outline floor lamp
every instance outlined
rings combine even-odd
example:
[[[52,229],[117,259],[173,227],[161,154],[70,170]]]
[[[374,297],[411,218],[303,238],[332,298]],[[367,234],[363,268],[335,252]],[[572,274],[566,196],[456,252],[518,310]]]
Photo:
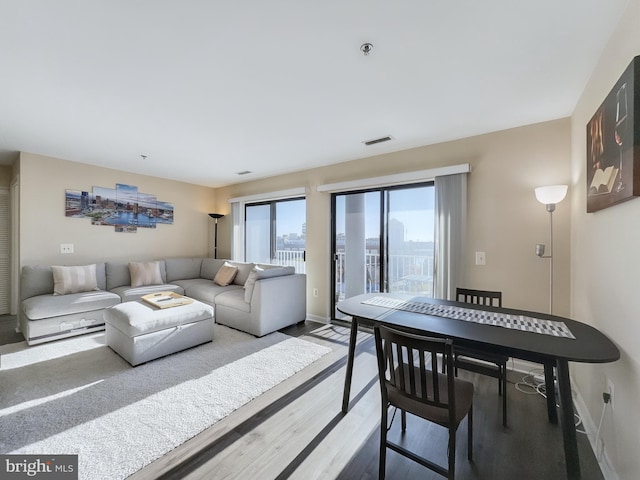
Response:
[[[217,258],[217,254],[218,234],[218,219],[223,217],[224,215],[223,214],[213,213],[209,213],[209,216],[215,220],[214,233],[214,258]]]
[[[568,189],[568,185],[554,185],[536,188],[535,193],[537,200],[541,203],[546,205],[546,209],[549,213],[550,225],[550,239],[549,254],[545,256],[545,244],[537,244],[535,252],[541,258],[547,258],[550,260],[549,279],[550,288],[549,293],[549,313],[553,314],[553,214],[557,203],[561,202],[565,197]]]

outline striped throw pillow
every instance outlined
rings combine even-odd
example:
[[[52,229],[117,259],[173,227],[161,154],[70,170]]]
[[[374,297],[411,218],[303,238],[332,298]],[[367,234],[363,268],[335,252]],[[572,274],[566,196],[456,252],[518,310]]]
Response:
[[[163,282],[160,270],[160,264],[157,260],[152,262],[130,262],[129,267],[131,279],[131,287],[136,287],[148,285],[158,285],[163,284]]]
[[[84,292],[98,290],[96,271],[96,264],[81,266],[51,266],[54,279],[54,295],[61,295]]]

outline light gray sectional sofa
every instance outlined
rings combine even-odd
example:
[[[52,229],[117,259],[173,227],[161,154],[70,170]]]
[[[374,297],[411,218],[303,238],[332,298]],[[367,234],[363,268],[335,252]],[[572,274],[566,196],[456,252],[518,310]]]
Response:
[[[19,317],[22,332],[29,345],[105,329],[103,314],[105,309],[123,302],[136,301],[145,294],[163,291],[174,291],[213,306],[215,322],[244,331],[256,336],[262,336],[284,327],[306,320],[306,275],[295,273],[293,267],[235,262],[221,259],[203,258],[169,258],[158,261],[162,278],[151,284],[132,286],[129,262],[108,262],[95,264],[97,289],[83,292],[54,295],[54,274],[51,266],[26,266],[22,268],[20,293],[21,305]],[[232,284],[221,286],[213,282],[214,278],[225,262],[238,268]]]

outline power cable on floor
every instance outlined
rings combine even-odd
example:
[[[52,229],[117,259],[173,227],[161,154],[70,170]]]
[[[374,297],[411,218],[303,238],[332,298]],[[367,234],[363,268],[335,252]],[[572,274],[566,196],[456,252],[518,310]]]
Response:
[[[532,369],[525,375],[524,375],[521,381],[515,383],[515,388],[522,393],[532,395],[539,395],[547,399],[546,388],[544,378],[544,369]],[[574,412],[575,422],[576,428],[582,424],[582,419],[578,414]],[[586,430],[575,430],[579,433],[587,434]],[[556,402],[556,407],[559,408],[559,406]]]

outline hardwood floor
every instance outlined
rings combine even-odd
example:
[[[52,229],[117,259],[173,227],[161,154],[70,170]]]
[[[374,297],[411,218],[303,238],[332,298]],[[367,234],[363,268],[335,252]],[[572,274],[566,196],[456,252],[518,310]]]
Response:
[[[24,338],[22,334],[15,331],[16,323],[16,316],[8,315],[0,315],[0,345],[20,342],[24,340]]]
[[[306,326],[289,328],[285,333],[332,346],[334,352],[239,410],[188,443],[132,476],[131,480],[160,478],[197,480],[216,479],[358,479],[377,478],[380,400],[373,340],[370,334],[360,333],[350,412],[343,416],[340,410],[345,368],[348,331],[345,327],[329,326],[313,329],[317,325],[309,322]],[[473,380],[477,391],[474,408],[474,461],[470,464],[466,458],[466,421],[461,426],[458,433],[457,478],[490,480],[509,479],[566,478],[560,428],[547,422],[545,399],[539,396],[521,393],[509,384],[510,426],[503,429],[501,422],[501,407],[494,379],[463,372],[466,378]],[[411,417],[405,439],[400,439],[399,420],[394,423],[390,435],[423,453],[430,452],[435,460],[444,462],[446,458],[446,430]],[[442,477],[392,452],[388,452],[387,479],[434,479]],[[603,479],[586,437],[580,434],[579,443],[583,479]],[[519,379],[520,374],[511,373],[512,379]]]
[[[202,433],[131,476],[128,480],[174,479],[204,480],[217,479],[376,479],[378,472],[380,400],[373,337],[364,331],[359,334],[350,412],[344,416],[341,412],[342,391],[344,384],[348,328],[307,322],[284,330],[287,334],[332,347],[333,351],[302,371],[250,402]],[[509,382],[509,428],[502,428],[501,405],[495,380],[462,371],[461,376],[473,381],[476,386],[474,405],[474,462],[466,459],[466,420],[458,429],[457,478],[477,480],[524,479],[566,479],[560,427],[547,423],[545,399],[540,396],[521,393]],[[446,462],[446,430],[409,416],[406,435],[401,439],[398,417],[391,428],[390,437],[440,462]],[[387,452],[387,479],[442,479],[438,475],[392,452]],[[599,480],[603,478],[585,435],[577,434],[583,480]],[[510,372],[510,381],[518,381],[523,374]],[[0,329],[0,344],[4,335]]]

